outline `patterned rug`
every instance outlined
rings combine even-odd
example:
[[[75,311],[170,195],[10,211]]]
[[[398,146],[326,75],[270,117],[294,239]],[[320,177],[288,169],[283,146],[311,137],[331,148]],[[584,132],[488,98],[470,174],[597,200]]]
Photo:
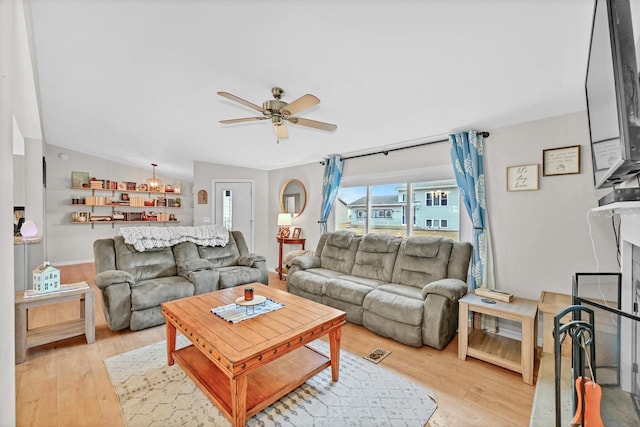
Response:
[[[342,350],[340,362],[340,380],[336,383],[331,383],[331,369],[327,368],[285,397],[248,420],[247,426],[280,426],[284,427],[331,426],[424,426],[438,406],[432,392],[393,373]],[[170,367],[166,365],[166,345],[164,341],[109,358],[104,361],[119,399],[124,419],[128,426],[230,426],[229,422],[183,372],[177,363]],[[328,355],[328,344],[318,339],[309,345]],[[177,336],[177,347],[187,345],[185,337]]]

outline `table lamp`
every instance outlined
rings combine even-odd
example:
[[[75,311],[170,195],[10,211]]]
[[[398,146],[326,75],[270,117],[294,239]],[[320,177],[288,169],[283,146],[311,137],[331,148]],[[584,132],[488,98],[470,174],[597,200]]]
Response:
[[[292,224],[292,214],[288,213],[279,213],[278,216],[277,224],[279,227],[278,238],[289,238],[290,234],[290,230],[289,226],[293,225]]]

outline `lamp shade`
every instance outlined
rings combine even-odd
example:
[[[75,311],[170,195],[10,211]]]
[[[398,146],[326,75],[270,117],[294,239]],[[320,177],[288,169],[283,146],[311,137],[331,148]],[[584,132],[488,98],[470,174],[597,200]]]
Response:
[[[36,225],[33,221],[28,220],[23,223],[23,224],[20,229],[20,234],[21,234],[23,238],[31,238],[36,237],[38,233],[38,229]]]
[[[277,225],[280,226],[288,226],[292,225],[292,214],[288,213],[280,213],[279,215],[278,213],[278,218]]]

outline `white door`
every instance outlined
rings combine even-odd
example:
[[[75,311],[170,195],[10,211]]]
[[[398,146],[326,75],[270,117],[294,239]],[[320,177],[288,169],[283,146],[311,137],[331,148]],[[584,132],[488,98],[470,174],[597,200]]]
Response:
[[[223,225],[230,230],[238,231],[242,232],[250,251],[253,251],[253,181],[223,181],[217,180],[212,182],[214,189],[213,216],[215,219],[215,224]]]

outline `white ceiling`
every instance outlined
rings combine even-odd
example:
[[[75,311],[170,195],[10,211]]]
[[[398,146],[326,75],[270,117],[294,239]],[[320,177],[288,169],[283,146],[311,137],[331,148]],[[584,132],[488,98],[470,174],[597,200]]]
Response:
[[[593,4],[590,0],[409,1],[321,0],[238,1],[172,0],[31,0],[37,72],[45,142],[144,168],[158,162],[158,173],[188,179],[192,177],[194,160],[268,170],[317,161],[330,153],[350,154],[442,136],[451,131],[471,128],[489,129],[585,109],[584,86]],[[288,125],[290,137],[278,143],[269,121],[223,126],[218,120],[254,116],[256,112],[215,94],[225,90],[258,105],[270,98],[273,85],[285,88],[284,100],[289,102],[308,92],[320,97],[321,103],[298,116],[338,124],[334,133]]]

